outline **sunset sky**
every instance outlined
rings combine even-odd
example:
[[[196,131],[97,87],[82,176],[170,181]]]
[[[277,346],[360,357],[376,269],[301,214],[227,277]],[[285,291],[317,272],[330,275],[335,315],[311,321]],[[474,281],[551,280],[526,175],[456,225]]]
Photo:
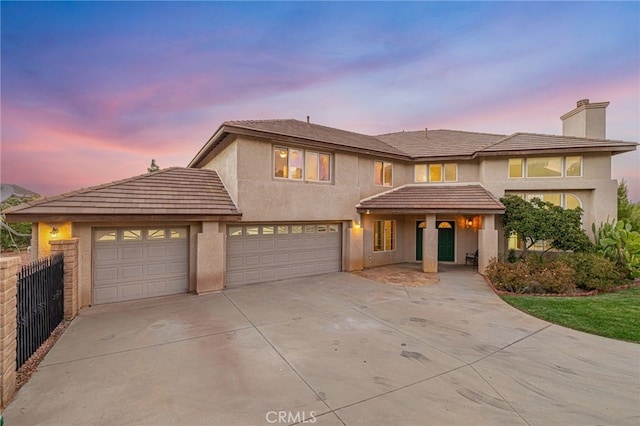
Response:
[[[516,132],[562,134],[560,116],[575,107],[577,100],[609,101],[607,138],[639,142],[640,136],[640,3],[578,2],[377,3],[219,2],[1,2],[1,181],[26,187],[47,196],[145,173],[153,157],[160,167],[185,166],[224,120],[271,118],[294,118],[334,127],[375,135],[402,130],[453,129],[510,134]],[[640,202],[640,152],[613,157],[613,178],[626,178],[632,199]]]

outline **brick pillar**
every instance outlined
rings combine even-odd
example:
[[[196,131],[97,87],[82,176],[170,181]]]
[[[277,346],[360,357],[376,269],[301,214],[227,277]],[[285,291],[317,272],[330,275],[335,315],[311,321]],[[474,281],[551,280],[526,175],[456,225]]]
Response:
[[[71,320],[77,315],[78,311],[78,246],[79,238],[73,238],[64,240],[54,240],[50,241],[51,249],[51,254],[64,253],[64,316],[65,320]]]
[[[20,257],[12,257],[8,258],[0,258],[0,376],[0,404],[3,408],[8,404],[15,392],[16,384],[16,355],[17,345],[16,341],[17,327],[17,277],[19,266],[21,261]]]

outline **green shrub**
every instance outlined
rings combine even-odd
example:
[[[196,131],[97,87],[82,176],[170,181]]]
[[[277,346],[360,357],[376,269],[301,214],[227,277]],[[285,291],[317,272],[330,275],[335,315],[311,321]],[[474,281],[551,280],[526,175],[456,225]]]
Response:
[[[592,290],[596,289],[601,290],[610,288],[620,284],[621,277],[613,263],[609,260],[600,255],[592,253],[569,253],[558,257],[556,261],[565,264],[573,270],[573,279],[577,287],[587,290]]]
[[[600,254],[615,262],[619,269],[623,271],[625,278],[631,279],[640,278],[640,233],[633,230],[632,225],[621,220],[617,222],[615,220],[610,223],[608,222],[601,224],[597,230],[594,223],[592,226],[596,242],[596,250]]]
[[[552,261],[547,261],[537,256],[528,256],[525,261],[510,263],[492,260],[485,271],[487,275],[499,290],[522,294],[531,293],[572,293],[576,289],[573,279],[573,270],[563,263]]]

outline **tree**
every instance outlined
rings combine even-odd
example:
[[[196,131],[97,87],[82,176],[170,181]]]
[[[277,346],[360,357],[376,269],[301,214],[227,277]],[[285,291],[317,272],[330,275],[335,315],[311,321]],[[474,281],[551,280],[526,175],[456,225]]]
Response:
[[[155,172],[159,170],[161,170],[160,169],[155,162],[155,159],[153,159],[152,158],[150,167],[147,169],[149,173]]]
[[[30,245],[31,243],[31,235],[32,223],[27,223],[7,224],[3,213],[0,217],[2,224],[0,231],[0,245],[3,251],[10,250],[19,250]],[[24,198],[12,197],[3,202],[0,207],[0,211],[3,211],[8,208],[14,206],[39,198],[39,196]],[[13,230],[13,232],[9,231],[8,227]]]
[[[550,247],[546,251],[552,248],[564,251],[588,251],[592,250],[592,245],[586,233],[581,227],[582,208],[564,209],[551,203],[535,198],[530,201],[526,201],[522,197],[514,195],[508,195],[500,199],[506,208],[503,218],[504,224],[504,234],[507,239],[515,233],[522,243],[522,252],[520,257],[524,259],[527,255],[530,248],[538,241],[550,241]]]
[[[631,203],[628,197],[628,189],[625,181],[623,178],[617,188],[617,212],[618,220],[623,221],[632,226],[632,230],[640,232],[640,203]]]

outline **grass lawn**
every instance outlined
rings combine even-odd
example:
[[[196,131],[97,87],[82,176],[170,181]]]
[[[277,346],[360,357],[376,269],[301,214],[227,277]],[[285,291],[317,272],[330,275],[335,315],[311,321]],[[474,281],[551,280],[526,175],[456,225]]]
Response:
[[[546,297],[524,296],[501,296],[505,301],[515,307],[538,318],[563,326],[597,335],[633,342],[640,343],[640,287],[635,287],[613,293],[609,293],[586,297]]]

